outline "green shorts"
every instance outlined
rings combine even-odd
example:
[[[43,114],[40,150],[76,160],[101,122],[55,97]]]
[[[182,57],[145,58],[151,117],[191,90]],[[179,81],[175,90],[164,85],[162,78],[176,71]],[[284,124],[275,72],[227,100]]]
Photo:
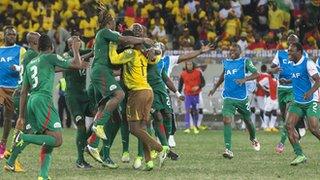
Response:
[[[95,64],[95,66],[93,66],[91,76],[91,82],[94,89],[95,97],[95,101],[100,104],[101,100],[110,98],[114,92],[118,90],[122,90],[121,86],[119,84],[116,80],[113,74],[113,70],[108,67],[103,65]]]
[[[299,117],[303,117],[306,116],[307,118],[311,117],[315,117],[319,118],[320,112],[319,106],[317,102],[314,101],[306,104],[302,104],[295,102],[291,103],[289,107],[288,112],[293,113],[299,116]]]
[[[289,102],[290,104],[293,100],[293,92],[292,88],[278,88],[278,101],[280,109],[286,107]]]
[[[67,92],[66,99],[66,101],[68,108],[70,111],[72,118],[76,124],[80,121],[84,120],[86,115],[87,116],[92,117],[93,115],[92,111],[90,111],[90,101],[86,93],[70,94],[72,93]]]
[[[152,106],[152,111],[163,111],[167,113],[172,113],[173,111],[170,98],[167,91],[165,87],[156,87],[158,88],[153,88],[154,98]]]
[[[250,105],[248,99],[242,100],[237,100],[225,98],[223,102],[222,115],[225,117],[233,117],[235,113],[236,110],[241,114],[244,120],[250,120],[251,113],[250,110]]]
[[[46,130],[53,131],[61,131],[62,128],[58,113],[53,104],[52,98],[45,95],[41,95],[37,94],[35,95],[31,95],[28,100],[27,107],[27,116],[33,132],[38,133],[42,133]]]

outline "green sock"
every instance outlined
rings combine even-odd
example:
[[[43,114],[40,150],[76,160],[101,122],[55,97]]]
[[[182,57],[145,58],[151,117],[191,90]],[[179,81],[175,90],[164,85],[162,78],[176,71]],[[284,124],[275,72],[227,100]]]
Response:
[[[53,147],[47,146],[42,146],[40,154],[40,163],[41,169],[40,167],[40,172],[39,176],[45,178],[43,179],[48,179],[49,168],[50,168],[52,156]]]
[[[168,146],[168,142],[166,137],[165,128],[164,130],[163,120],[161,119],[159,120],[154,120],[154,123],[153,123],[156,136],[158,137],[162,146]]]
[[[288,137],[288,133],[286,128],[284,119],[282,117],[281,119],[280,123],[281,121],[280,130],[281,138],[280,143],[284,144],[286,140]]]
[[[302,155],[303,155],[302,149],[299,143],[294,143],[296,144],[292,144],[294,151],[297,156]]]
[[[142,141],[138,139],[138,156],[140,157],[144,157],[144,154],[143,145]]]
[[[147,131],[150,136],[154,137],[155,135],[155,130],[151,127],[153,126],[149,125],[147,127]]]
[[[231,144],[231,139],[232,131],[231,124],[224,124],[224,139],[225,147],[229,150],[231,150],[232,145]]]
[[[83,157],[84,151],[84,147],[85,149],[86,143],[87,135],[85,127],[79,126],[78,126],[76,138],[76,143],[78,155],[77,162],[83,162],[84,160],[84,155]]]
[[[104,126],[109,121],[111,117],[111,113],[106,111],[105,110],[101,118],[100,119],[96,119],[95,123],[97,124],[95,125],[103,125]]]
[[[50,146],[54,147],[56,142],[56,140],[53,136],[47,135],[41,135],[27,134],[23,134],[22,133],[21,138],[24,142],[26,142],[38,145],[43,145]]]
[[[172,132],[172,119],[164,119],[163,122],[166,132],[166,134],[167,140]]]
[[[8,165],[13,166],[18,156],[29,143],[25,142],[20,146],[16,146],[11,150],[11,154],[8,160],[7,159],[7,164],[10,164]]]
[[[120,123],[118,122],[108,121],[104,128],[105,128],[106,136],[107,136],[107,140],[103,140],[103,146],[102,151],[103,159],[106,159],[110,157],[110,149],[113,143],[117,133],[120,127]],[[101,155],[101,152],[100,153]]]
[[[256,138],[255,132],[256,133],[255,127],[251,120],[252,119],[246,119],[248,120],[244,120],[244,121],[249,132],[250,138],[250,140],[252,140]]]
[[[121,136],[122,142],[123,152],[129,152],[129,131],[128,122],[124,121],[122,121],[121,124],[120,129],[121,127]]]

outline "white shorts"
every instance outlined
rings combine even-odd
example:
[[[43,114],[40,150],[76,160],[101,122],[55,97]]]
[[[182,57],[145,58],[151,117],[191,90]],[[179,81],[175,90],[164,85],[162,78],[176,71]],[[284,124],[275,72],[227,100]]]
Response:
[[[263,109],[267,112],[269,112],[273,110],[277,110],[279,108],[278,104],[278,100],[276,99],[277,100],[272,100],[270,97],[270,96],[266,98],[265,109]]]
[[[248,94],[248,101],[250,105],[250,108],[256,108],[257,106],[257,104],[255,94],[254,92],[251,93],[250,91]]]
[[[257,106],[260,110],[264,110],[265,108],[265,96],[256,96],[257,104]]]

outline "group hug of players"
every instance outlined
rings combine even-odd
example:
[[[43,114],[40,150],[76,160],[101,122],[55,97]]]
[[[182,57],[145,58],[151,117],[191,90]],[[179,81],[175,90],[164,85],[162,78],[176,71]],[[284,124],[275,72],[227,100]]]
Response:
[[[76,165],[80,168],[91,168],[92,166],[84,160],[84,151],[104,166],[111,168],[119,167],[110,159],[109,152],[114,139],[120,127],[123,145],[123,151],[122,162],[130,162],[129,149],[129,132],[138,138],[138,156],[135,160],[133,167],[138,170],[141,166],[141,161],[143,156],[146,164],[143,169],[148,171],[154,168],[153,158],[159,157],[160,168],[167,156],[176,161],[179,156],[171,150],[168,144],[169,135],[172,134],[173,111],[171,105],[168,89],[172,90],[178,98],[183,100],[183,96],[178,92],[173,83],[168,77],[167,72],[172,70],[173,65],[167,62],[170,58],[161,57],[165,49],[163,44],[155,42],[147,38],[146,28],[139,24],[134,24],[129,29],[124,31],[122,35],[115,31],[115,19],[103,9],[99,15],[100,30],[96,33],[94,50],[80,50],[81,40],[73,35],[68,41],[69,51],[63,57],[53,53],[53,48],[51,40],[47,35],[34,32],[28,33],[27,38],[30,47],[26,53],[23,63],[22,84],[15,96],[20,99],[16,105],[19,114],[14,135],[12,148],[6,154],[6,162],[5,169],[14,172],[22,171],[20,164],[17,160],[18,156],[28,144],[41,145],[39,179],[48,179],[49,168],[53,149],[62,145],[61,123],[53,102],[53,86],[56,72],[63,72],[67,85],[66,91],[67,95],[66,99],[77,128],[76,142],[78,154]],[[210,44],[198,50],[185,55],[175,57],[174,63],[180,63],[195,57],[210,50]],[[86,70],[94,53],[91,69],[90,84],[86,90]],[[90,117],[95,117],[88,129],[86,122],[90,121]],[[150,112],[154,122],[149,121]],[[99,149],[100,140],[104,145]],[[154,139],[153,134],[158,138],[159,142]]]
[[[172,159],[177,159],[178,155],[172,152],[168,144],[168,139],[172,131],[172,110],[167,88],[173,91],[179,98],[184,99],[177,91],[167,74],[164,61],[161,56],[164,50],[163,45],[155,43],[146,36],[146,28],[139,24],[135,24],[121,35],[115,31],[115,21],[111,15],[102,10],[99,15],[99,21],[100,29],[95,36],[94,55],[91,69],[90,84],[86,90],[86,69],[93,52],[85,51],[80,51],[81,41],[78,37],[71,37],[68,41],[69,51],[62,57],[52,53],[52,42],[48,36],[30,32],[27,37],[30,47],[24,59],[23,77],[19,105],[19,117],[17,121],[12,148],[7,154],[6,170],[16,172],[17,157],[28,144],[41,145],[39,179],[48,179],[49,169],[53,148],[61,146],[62,142],[61,123],[56,110],[53,105],[52,94],[55,76],[55,72],[63,71],[67,82],[67,100],[77,128],[76,144],[78,152],[77,167],[82,168],[88,168],[92,167],[84,159],[83,154],[85,150],[97,161],[111,168],[119,167],[111,160],[109,154],[110,148],[120,126],[124,145],[122,161],[126,162],[130,161],[128,152],[129,132],[138,138],[139,142],[138,149],[140,163],[134,163],[134,168],[140,168],[142,156],[145,161],[144,170],[152,170],[154,166],[154,154],[158,154],[160,168],[169,154]],[[287,51],[280,51],[276,54],[278,61],[273,61],[273,72],[279,73],[279,101],[285,101],[280,106],[289,106],[287,112],[282,112],[282,119],[286,121],[286,132],[297,156],[290,164],[295,165],[306,161],[306,157],[303,153],[299,143],[299,137],[294,127],[304,116],[308,120],[310,131],[320,140],[320,135],[318,123],[319,115],[318,96],[317,91],[320,85],[320,81],[316,64],[303,54],[303,49],[294,36],[294,40]],[[231,138],[231,122],[236,110],[241,114],[248,130],[253,147],[256,151],[260,151],[260,144],[256,137],[255,128],[250,118],[251,114],[247,96],[246,82],[258,78],[258,72],[251,60],[241,56],[241,48],[236,44],[232,44],[230,48],[230,58],[223,60],[223,72],[214,88],[208,95],[214,94],[218,87],[224,82],[223,99],[223,113],[225,150],[223,156],[227,158],[233,158]],[[176,58],[178,63],[196,56],[211,49],[209,45],[187,56]],[[153,118],[152,126],[160,144],[151,135],[151,124],[149,120],[150,112]],[[86,118],[95,116],[90,129],[86,128]],[[98,148],[101,140],[103,144],[102,149]],[[246,77],[247,71],[252,74]]]

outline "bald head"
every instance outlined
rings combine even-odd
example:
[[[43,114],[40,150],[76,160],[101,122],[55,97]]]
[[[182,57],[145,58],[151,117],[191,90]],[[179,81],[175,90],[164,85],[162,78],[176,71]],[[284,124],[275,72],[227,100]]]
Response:
[[[290,34],[287,39],[288,44],[290,45],[294,43],[299,43],[299,37],[298,36],[294,34]]]
[[[37,49],[38,47],[38,41],[41,35],[37,32],[29,32],[26,37],[27,42],[30,47],[34,49]]]

